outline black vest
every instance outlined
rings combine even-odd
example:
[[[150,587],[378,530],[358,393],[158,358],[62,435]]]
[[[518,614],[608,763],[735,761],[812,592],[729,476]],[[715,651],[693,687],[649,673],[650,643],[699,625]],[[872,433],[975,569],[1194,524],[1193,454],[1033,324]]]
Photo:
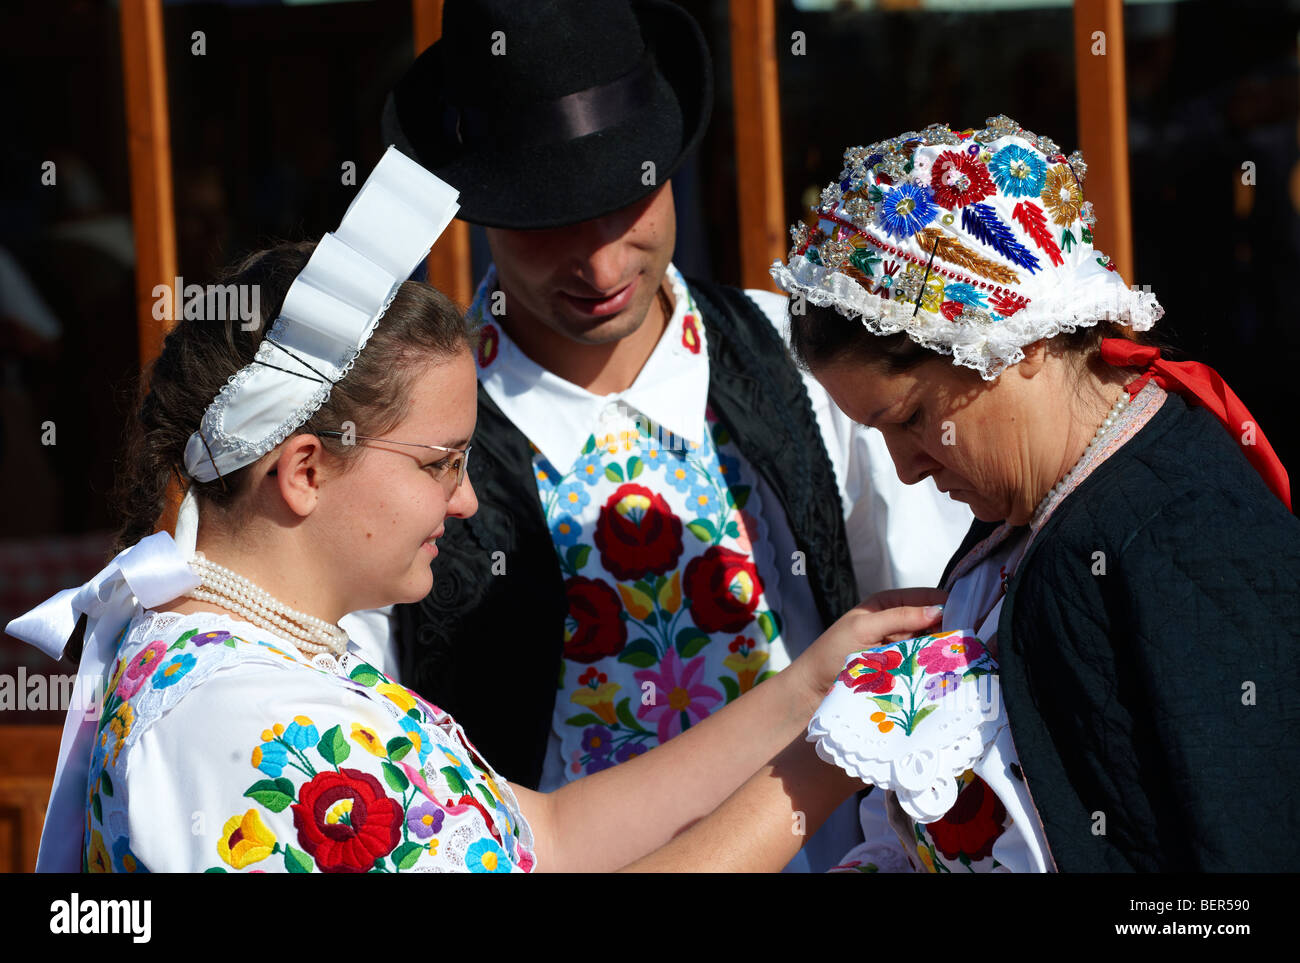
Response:
[[[430,594],[420,602],[395,607],[402,682],[454,716],[487,760],[507,779],[535,789],[541,778],[562,661],[567,599],[554,545],[545,521],[533,471],[530,443],[479,386],[472,476],[480,506],[469,519],[447,518]],[[801,376],[766,315],[740,290],[703,282],[689,282],[706,327],[710,365],[709,404],[744,456],[776,493],[804,562],[818,612],[826,626],[859,601],[834,474]]]

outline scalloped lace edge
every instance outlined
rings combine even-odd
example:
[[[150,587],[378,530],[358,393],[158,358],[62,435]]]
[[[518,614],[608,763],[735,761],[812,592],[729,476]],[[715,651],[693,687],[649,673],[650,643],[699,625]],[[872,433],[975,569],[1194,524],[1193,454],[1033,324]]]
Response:
[[[995,380],[1006,368],[1024,359],[1023,346],[1063,332],[1072,332],[1107,319],[1123,323],[1140,332],[1150,329],[1165,312],[1152,292],[1112,286],[1107,296],[1079,304],[1068,297],[1036,302],[983,330],[968,324],[955,324],[929,311],[914,312],[914,304],[883,299],[864,290],[855,280],[798,256],[792,260],[793,268],[775,260],[769,273],[778,286],[789,293],[802,293],[813,305],[835,308],[843,317],[859,320],[870,332],[883,336],[905,331],[914,342],[937,352],[952,356],[955,363],[977,370],[985,380]]]
[[[214,456],[235,455],[239,464],[226,468],[228,473],[255,461],[276,447],[320,409],[330,396],[332,387],[350,372],[402,286],[400,280],[395,283],[373,320],[369,323],[356,348],[345,352],[335,361],[328,362],[338,373],[331,384],[318,384],[307,399],[297,407],[269,434],[259,441],[253,442],[235,437],[224,430],[224,421],[227,409],[237,402],[240,389],[259,365],[253,361],[230,376],[204,414],[201,425],[209,434],[208,445],[212,447]],[[287,321],[281,317],[275,320],[267,336],[274,340],[286,329]],[[259,345],[256,357],[264,361],[265,340]],[[294,375],[284,375],[290,378],[301,380]]]
[[[817,719],[810,723],[806,740],[814,743],[819,757],[867,783],[895,793],[901,806],[913,818],[922,823],[934,822],[943,816],[955,802],[958,792],[956,779],[979,760],[994,741],[1006,721],[1000,713],[996,720],[984,720],[956,740],[932,750],[938,757],[938,775],[934,784],[924,790],[916,791],[900,787],[896,775],[899,760],[886,760],[866,755],[832,736],[829,731],[817,724]],[[928,797],[935,800],[943,807],[935,813],[932,806],[921,807],[919,801]],[[936,785],[946,781],[946,786]]]

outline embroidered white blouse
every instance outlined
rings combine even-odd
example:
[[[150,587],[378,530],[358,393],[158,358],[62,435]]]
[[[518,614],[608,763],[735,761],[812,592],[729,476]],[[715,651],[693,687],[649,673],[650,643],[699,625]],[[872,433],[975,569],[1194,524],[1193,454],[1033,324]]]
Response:
[[[324,654],[309,661],[288,643],[253,625],[216,613],[182,615],[145,610],[125,628],[104,694],[87,785],[84,868],[90,871],[487,872],[530,871],[534,865],[532,833],[509,786],[479,756],[455,721],[351,652],[338,660]]]

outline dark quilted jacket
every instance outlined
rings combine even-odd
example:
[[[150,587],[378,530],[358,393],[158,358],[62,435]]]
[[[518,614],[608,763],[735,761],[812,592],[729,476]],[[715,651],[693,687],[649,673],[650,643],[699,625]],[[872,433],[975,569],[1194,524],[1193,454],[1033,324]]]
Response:
[[[1293,871],[1300,868],[1300,523],[1263,484],[1226,431],[1209,413],[1172,394],[1148,424],[1067,497],[1031,546],[1009,584],[997,631],[1003,688],[1015,745],[1054,858],[1062,871]],[[954,561],[995,526],[977,522]]]

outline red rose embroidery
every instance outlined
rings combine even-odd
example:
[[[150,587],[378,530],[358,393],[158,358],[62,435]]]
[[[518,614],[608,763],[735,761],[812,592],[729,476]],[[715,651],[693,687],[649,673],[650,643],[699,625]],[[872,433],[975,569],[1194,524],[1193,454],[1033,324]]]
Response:
[[[387,795],[376,778],[359,770],[345,768],[335,772],[321,772],[299,789],[299,802],[293,805],[293,817],[300,844],[323,872],[365,872],[373,868],[376,861],[391,852],[400,840],[404,813],[402,807]],[[336,815],[343,816],[331,822],[327,818],[338,804],[348,800],[352,803],[349,811],[336,810]]]
[[[487,323],[480,328],[477,352],[477,360],[480,368],[484,368],[491,364],[496,358],[500,342],[499,332],[493,324]]]
[[[992,855],[992,847],[1003,832],[1007,813],[1003,804],[980,778],[975,777],[959,794],[952,808],[939,820],[926,826],[937,850],[947,859],[959,859],[963,854],[973,863]]]
[[[569,614],[566,626],[564,654],[566,658],[583,663],[592,663],[604,657],[614,655],[622,650],[627,640],[626,625],[622,618],[622,603],[613,589],[603,581],[573,575],[565,583]]]
[[[719,546],[712,546],[702,555],[692,560],[686,567],[684,590],[691,601],[690,612],[695,624],[705,632],[738,632],[751,622],[762,591],[762,585],[755,566],[748,556]]]
[[[682,552],[682,524],[663,497],[640,485],[623,484],[613,493],[601,509],[594,535],[594,541],[601,554],[601,562],[604,568],[621,581],[634,581],[650,574],[663,574],[675,566]]]
[[[699,354],[701,344],[696,317],[692,314],[686,314],[683,319],[682,344],[693,354]]]
[[[890,671],[902,663],[902,655],[895,648],[878,652],[868,652],[857,657],[843,669],[836,679],[855,691],[882,694],[890,692],[894,688],[895,678]]]

